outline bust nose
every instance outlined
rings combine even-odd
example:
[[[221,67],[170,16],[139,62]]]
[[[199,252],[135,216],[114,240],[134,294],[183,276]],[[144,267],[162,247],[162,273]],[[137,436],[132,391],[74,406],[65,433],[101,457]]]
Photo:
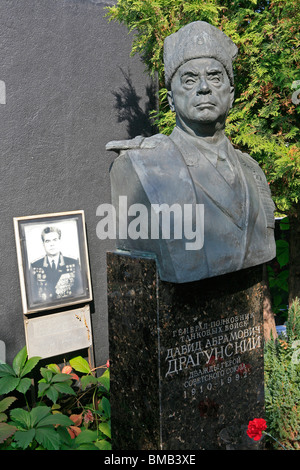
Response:
[[[209,85],[205,77],[201,77],[199,81],[197,90],[197,94],[207,94],[211,92]]]

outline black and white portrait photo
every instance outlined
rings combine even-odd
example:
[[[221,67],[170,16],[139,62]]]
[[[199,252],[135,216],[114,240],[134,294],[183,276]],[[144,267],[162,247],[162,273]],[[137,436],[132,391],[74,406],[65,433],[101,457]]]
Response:
[[[14,218],[15,229],[20,278],[23,308],[24,313],[31,313],[47,309],[79,303],[91,300],[91,289],[83,211],[55,214]]]

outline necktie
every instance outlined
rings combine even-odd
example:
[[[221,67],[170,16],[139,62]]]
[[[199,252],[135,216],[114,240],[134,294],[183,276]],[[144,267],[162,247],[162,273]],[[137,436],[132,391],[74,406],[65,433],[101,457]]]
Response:
[[[218,170],[226,180],[230,185],[234,182],[235,176],[227,157],[223,152],[219,152],[218,157],[217,164],[217,168]]]
[[[55,270],[55,263],[56,262],[52,261],[51,269],[54,270]]]

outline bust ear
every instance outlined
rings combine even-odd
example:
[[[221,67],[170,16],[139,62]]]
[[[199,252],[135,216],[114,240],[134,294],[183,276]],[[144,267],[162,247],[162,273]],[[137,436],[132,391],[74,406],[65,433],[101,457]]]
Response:
[[[168,91],[167,93],[167,97],[170,108],[172,112],[175,112],[175,107],[173,98],[173,94],[172,91]]]

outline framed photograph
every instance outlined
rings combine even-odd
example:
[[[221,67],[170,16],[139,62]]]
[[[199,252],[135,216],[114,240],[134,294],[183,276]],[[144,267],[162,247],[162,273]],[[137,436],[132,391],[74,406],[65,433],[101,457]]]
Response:
[[[82,210],[61,213],[47,214],[14,218],[14,225],[21,290],[23,313],[27,314],[74,305],[92,300],[92,294],[84,214]]]

